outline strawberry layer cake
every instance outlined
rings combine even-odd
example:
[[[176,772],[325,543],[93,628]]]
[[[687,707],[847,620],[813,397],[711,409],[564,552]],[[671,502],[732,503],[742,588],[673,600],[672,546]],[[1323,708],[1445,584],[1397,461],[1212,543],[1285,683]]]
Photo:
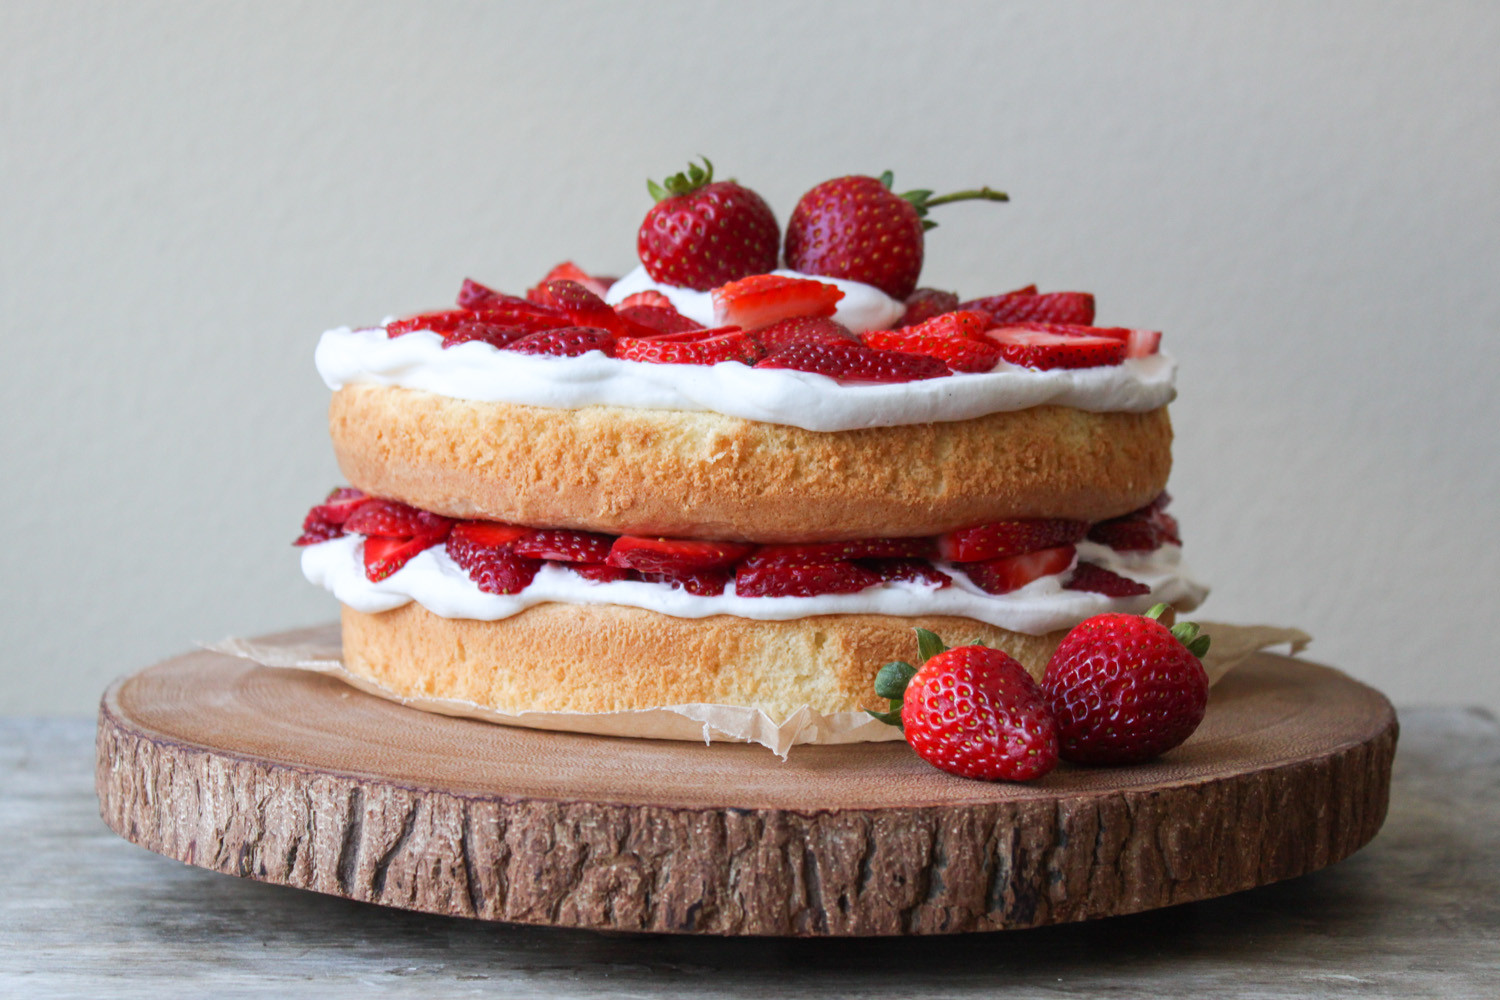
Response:
[[[521,298],[466,280],[455,308],[323,334],[315,362],[333,394],[329,425],[348,482],[307,514],[301,539],[304,574],[342,601],[346,669],[397,696],[454,699],[512,714],[534,711],[606,712],[703,703],[759,708],[777,722],[806,705],[822,714],[882,707],[871,682],[883,663],[912,655],[914,627],[1003,648],[1037,674],[1070,626],[1107,609],[1140,611],[1160,600],[1191,609],[1206,591],[1183,570],[1177,522],[1167,513],[1174,365],[1152,331],[1096,326],[1091,295],[1026,289],[972,300],[917,286],[928,207],[963,198],[1003,200],[987,189],[939,198],[890,192],[889,178],[839,177],[806,193],[782,232],[755,192],[696,167],[651,190],[658,200],[638,232],[639,268],[617,281],[562,264]]]

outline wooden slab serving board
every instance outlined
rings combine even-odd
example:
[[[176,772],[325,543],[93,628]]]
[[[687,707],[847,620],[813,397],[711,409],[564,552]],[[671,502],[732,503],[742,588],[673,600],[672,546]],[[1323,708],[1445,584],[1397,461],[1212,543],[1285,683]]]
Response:
[[[418,712],[309,672],[266,668],[218,653],[194,652],[144,670],[111,686],[100,705],[96,780],[103,818],[120,835],[153,851],[214,871],[402,908],[490,920],[623,931],[819,936],[925,934],[1017,928],[1122,914],[1222,895],[1313,871],[1345,857],[1373,838],[1385,815],[1398,724],[1386,698],[1331,668],[1260,653],[1214,688],[1205,723],[1188,743],[1148,766],[1092,769],[1066,765],[1031,785],[977,783],[939,773],[901,743],[794,747],[785,763],[760,746],[621,739],[526,730]]]

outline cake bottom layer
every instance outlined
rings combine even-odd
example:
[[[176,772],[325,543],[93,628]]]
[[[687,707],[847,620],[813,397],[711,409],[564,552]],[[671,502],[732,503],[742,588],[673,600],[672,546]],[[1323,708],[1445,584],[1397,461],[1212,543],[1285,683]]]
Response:
[[[916,660],[915,627],[930,629],[952,646],[980,641],[1012,654],[1038,679],[1066,629],[1034,637],[970,619],[947,616],[829,615],[782,621],[762,621],[723,616],[686,620],[638,608],[609,605],[540,604],[498,621],[442,618],[413,603],[371,615],[344,606],[342,618],[344,668],[400,697],[456,699],[507,713],[531,711],[613,712],[685,704],[720,704],[758,708],[778,723],[804,705],[823,713],[887,707],[872,691],[878,668],[892,660]]]

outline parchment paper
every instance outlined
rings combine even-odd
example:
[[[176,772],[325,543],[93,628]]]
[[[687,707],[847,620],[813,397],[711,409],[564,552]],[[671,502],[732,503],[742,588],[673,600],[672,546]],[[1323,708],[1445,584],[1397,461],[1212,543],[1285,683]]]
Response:
[[[902,732],[858,712],[821,713],[805,705],[779,724],[758,709],[727,705],[683,704],[636,710],[600,713],[531,711],[509,714],[463,700],[403,697],[346,670],[342,662],[338,628],[333,624],[311,641],[291,642],[229,638],[203,646],[209,650],[244,658],[268,667],[301,669],[332,675],[361,690],[423,711],[536,729],[643,738],[759,743],[785,759],[792,745],[902,740]],[[1212,685],[1256,651],[1288,644],[1293,655],[1305,648],[1312,638],[1299,629],[1200,622],[1201,628],[1213,638],[1204,665]]]

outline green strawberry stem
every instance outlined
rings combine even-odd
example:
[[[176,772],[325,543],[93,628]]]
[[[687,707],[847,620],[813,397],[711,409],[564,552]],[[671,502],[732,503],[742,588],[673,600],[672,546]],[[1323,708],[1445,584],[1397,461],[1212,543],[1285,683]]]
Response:
[[[901,719],[901,708],[906,688],[918,669],[903,661],[893,661],[884,665],[877,674],[874,683],[875,695],[887,700],[890,710],[886,712],[864,711],[874,719],[904,729]],[[930,630],[915,628],[918,645],[919,663],[926,663],[930,658],[950,649],[942,639]]]
[[[1201,660],[1210,647],[1210,636],[1201,633],[1200,626],[1192,622],[1180,622],[1173,625],[1170,630],[1173,636],[1179,640],[1193,655]],[[1164,603],[1158,603],[1146,612],[1145,616],[1157,621],[1170,607]]]
[[[668,177],[661,185],[652,180],[647,181],[648,191],[655,201],[659,202],[669,197],[674,197],[690,193],[711,183],[713,178],[713,166],[706,156],[700,156],[705,166],[701,168],[691,162],[688,170]]]
[[[922,221],[924,231],[936,228],[937,224],[925,218],[929,209],[938,205],[967,200],[982,200],[1000,202],[1009,202],[1008,194],[984,187],[933,197],[934,192],[927,189],[919,189],[903,193],[898,196],[912,203]],[[886,171],[878,178],[887,189],[891,188],[893,181],[893,172]]]

